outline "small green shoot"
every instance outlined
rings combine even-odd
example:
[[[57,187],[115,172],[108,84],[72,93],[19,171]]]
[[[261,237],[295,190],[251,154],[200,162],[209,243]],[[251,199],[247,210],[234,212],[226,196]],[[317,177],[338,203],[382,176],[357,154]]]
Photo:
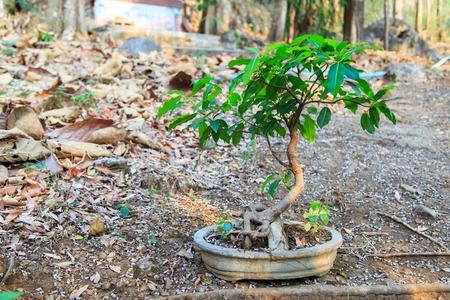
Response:
[[[49,43],[54,41],[55,39],[55,34],[51,32],[40,32],[39,35],[39,39],[40,41]]]
[[[215,224],[217,225],[217,229],[219,233],[222,238],[225,238],[232,232],[233,228],[233,223],[229,220],[231,220],[232,216],[228,214],[221,214],[219,218],[219,221]]]
[[[18,299],[22,297],[24,293],[19,291],[3,291],[5,292],[0,292],[0,299],[3,300],[13,300]]]
[[[330,218],[329,214],[330,206],[324,205],[319,201],[315,200],[310,203],[310,207],[308,211],[304,213],[303,217],[308,221],[304,225],[304,229],[308,232],[315,234],[323,229],[329,222]]]
[[[96,96],[93,92],[89,91],[87,91],[78,95],[74,95],[70,98],[74,103],[87,107],[97,107],[97,101]]]
[[[156,245],[158,241],[157,237],[154,235],[150,235],[148,238],[149,243],[153,245]]]
[[[119,210],[120,217],[124,218],[128,218],[130,215],[131,206],[128,204],[121,204],[117,205],[117,207]]]

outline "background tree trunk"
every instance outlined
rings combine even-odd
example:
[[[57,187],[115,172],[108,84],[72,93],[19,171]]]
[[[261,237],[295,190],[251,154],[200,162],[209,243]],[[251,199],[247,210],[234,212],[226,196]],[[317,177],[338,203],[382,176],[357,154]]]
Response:
[[[48,0],[48,6],[47,13],[48,23],[50,30],[58,36],[60,35],[63,29],[63,1],[61,0]]]
[[[278,41],[283,39],[284,37],[286,22],[288,11],[288,1],[286,0],[277,0],[275,1],[274,2],[274,15],[273,13],[271,32],[270,31],[269,39],[272,41]]]
[[[416,0],[416,13],[415,28],[418,34],[421,35],[422,33],[422,1],[420,0]]]
[[[231,16],[233,15],[233,11],[231,1],[227,0],[219,0],[217,1],[216,26],[216,34],[222,35],[223,34],[227,33],[230,29],[230,24]]]
[[[5,5],[4,0],[0,0],[0,17],[2,17],[2,18],[6,16],[5,8],[4,3]]]
[[[344,16],[343,35],[345,40],[352,42],[361,41],[362,39],[364,23],[364,0],[346,0],[344,12]]]
[[[76,0],[66,0],[64,6],[64,30],[62,35],[62,39],[65,40],[73,40],[75,37],[76,32],[77,28],[78,14],[78,1]]]
[[[431,15],[431,0],[426,0],[426,21],[425,28],[424,37],[428,37],[429,39],[431,37],[430,33]]]
[[[394,19],[402,19],[403,17],[403,0],[394,0],[393,3],[393,15]]]
[[[389,50],[389,30],[390,26],[389,11],[389,0],[384,0],[384,20],[385,24],[384,29],[384,48],[385,50]]]
[[[204,24],[204,33],[207,34],[215,34],[217,26],[216,25],[216,5],[211,5],[211,4],[207,6]]]

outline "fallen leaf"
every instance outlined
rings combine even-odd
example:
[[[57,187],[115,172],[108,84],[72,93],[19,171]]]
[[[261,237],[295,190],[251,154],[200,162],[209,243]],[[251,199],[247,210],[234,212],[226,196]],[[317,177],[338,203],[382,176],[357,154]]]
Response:
[[[112,126],[113,122],[112,120],[102,119],[94,119],[87,119],[52,131],[49,135],[50,138],[60,141],[66,140],[86,142],[91,137],[92,133],[100,129],[103,129]]]
[[[11,112],[8,117],[7,125],[7,129],[17,128],[19,129],[36,140],[40,140],[44,134],[44,130],[42,125],[37,115],[33,109],[30,107],[21,106],[21,107],[14,108]]]
[[[113,154],[104,147],[100,145],[89,143],[73,141],[62,141],[58,142],[54,140],[47,140],[47,144],[51,149],[57,153],[58,157],[64,157],[71,156],[80,157],[87,156],[91,158],[106,156],[110,156]]]
[[[0,75],[0,86],[7,86],[13,79],[12,75],[8,73],[5,73]]]
[[[177,254],[177,256],[180,256],[188,259],[192,259],[193,258],[193,254],[189,251],[184,249],[181,249]]]
[[[101,278],[99,273],[97,271],[95,274],[90,277],[90,281],[91,281],[96,284],[100,281]]]
[[[56,123],[55,120],[57,120],[61,122],[70,122],[74,120],[79,117],[81,112],[79,107],[77,106],[72,106],[68,107],[65,107],[58,109],[49,110],[41,113],[39,116],[40,119],[48,120],[49,119],[53,120],[49,123]]]
[[[105,226],[103,221],[101,217],[100,216],[96,216],[91,222],[90,224],[89,233],[90,236],[95,236],[100,235],[105,232]]]
[[[113,271],[117,273],[120,273],[121,272],[121,268],[120,266],[110,265],[109,264],[109,268]]]
[[[18,128],[14,128],[9,130],[0,130],[0,162],[7,162],[12,163],[17,162],[21,162],[33,160],[35,161],[44,158],[50,154],[50,151],[39,141],[34,140]]]
[[[53,174],[58,174],[62,172],[64,170],[59,161],[57,157],[53,154],[49,155],[45,161],[46,168]]]
[[[62,257],[58,255],[51,253],[43,253],[45,256],[51,258],[60,260],[61,258],[62,260]]]
[[[69,299],[72,300],[77,299],[88,289],[89,285],[86,285],[79,288],[80,289],[75,290],[69,295]]]
[[[65,268],[70,266],[74,263],[70,261],[68,261],[64,262],[57,263],[54,265],[58,267]]]

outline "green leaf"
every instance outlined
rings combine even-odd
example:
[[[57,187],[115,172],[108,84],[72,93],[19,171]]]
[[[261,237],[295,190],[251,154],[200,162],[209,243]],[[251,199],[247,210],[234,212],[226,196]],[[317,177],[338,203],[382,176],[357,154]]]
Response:
[[[301,132],[303,136],[309,143],[313,143],[315,139],[315,128],[316,126],[314,120],[308,115],[305,114],[303,115],[304,119],[304,123],[301,127]]]
[[[244,124],[243,123],[239,123],[239,124],[233,132],[232,137],[231,135],[232,143],[234,146],[238,145],[242,137],[244,126]]]
[[[212,80],[212,77],[210,76],[206,76],[201,79],[197,81],[196,82],[193,86],[192,91],[192,96],[195,96],[198,92],[199,91],[208,83]]]
[[[311,230],[312,224],[309,222],[308,222],[304,224],[304,228],[306,232],[307,230],[307,232]]]
[[[344,75],[349,78],[354,80],[358,80],[360,79],[359,72],[358,70],[354,68],[350,65],[348,64],[344,64]]]
[[[252,75],[259,63],[261,57],[257,56],[251,60],[246,67],[243,74],[242,80],[244,84],[248,84],[250,80]]]
[[[159,118],[161,117],[170,111],[171,111],[177,108],[183,104],[180,104],[181,96],[177,96],[175,97],[174,97],[165,102],[158,111],[157,117]]]
[[[269,186],[268,193],[271,198],[274,198],[274,194],[279,185],[281,181],[281,179],[276,179],[278,180],[274,180]]]
[[[25,293],[18,291],[6,291],[4,292],[0,292],[0,299],[3,300],[12,300],[20,298]]]
[[[165,94],[172,95],[183,95],[184,93],[184,91],[180,90],[171,90],[169,91]]]
[[[231,106],[235,106],[240,102],[241,98],[239,94],[235,92],[233,92],[229,94],[228,101]]]
[[[330,219],[328,214],[326,212],[325,214],[321,214],[320,217],[320,218],[325,226],[326,225],[329,223],[329,219]]]
[[[395,114],[389,109],[384,101],[383,101],[381,102],[380,102],[378,106],[377,106],[380,111],[384,114],[387,119],[391,121],[391,123],[395,125],[397,121],[396,120]]]
[[[378,128],[379,127],[380,117],[379,112],[377,108],[372,106],[369,110],[369,115],[371,122],[374,126]]]
[[[257,48],[255,47],[247,47],[246,50],[252,53],[257,54],[261,51]]]
[[[120,215],[122,218],[126,218],[129,217],[130,213],[130,207],[131,209],[130,205],[126,204],[127,205],[121,205],[119,211]]]
[[[185,114],[171,120],[168,126],[169,129],[173,129],[178,126],[191,120],[196,117],[197,114],[195,113],[191,113],[193,114]]]
[[[387,86],[381,89],[375,94],[374,99],[377,100],[381,99],[387,92],[395,88],[396,86],[392,84]]]
[[[320,208],[321,206],[321,202],[316,200],[314,202],[313,200],[310,204],[310,207],[314,210],[316,210]]]
[[[336,96],[338,88],[341,86],[344,80],[344,64],[339,62],[338,62],[336,63],[335,63],[331,66],[328,74],[327,83],[326,87],[328,92],[329,92],[334,96]]]
[[[246,65],[252,60],[249,58],[239,58],[237,59],[229,61],[228,68],[232,68],[236,66],[245,65]]]
[[[330,122],[331,118],[331,111],[328,107],[324,107],[320,112],[317,118],[317,125],[321,128],[322,128],[328,124]]]
[[[243,73],[240,74],[233,78],[233,79],[229,87],[229,91],[230,93],[234,91],[238,84],[242,81]]]
[[[276,174],[270,174],[270,175],[266,177],[265,181],[261,184],[260,188],[261,192],[265,192],[264,191],[266,187],[275,175]]]
[[[369,133],[373,134],[375,132],[375,128],[371,121],[370,117],[369,117],[368,113],[363,113],[361,116],[361,121],[360,119],[361,126],[363,129]]]
[[[361,91],[366,95],[370,97],[373,97],[374,95],[373,91],[369,84],[366,80],[361,79],[359,80],[358,81],[358,86]]]
[[[217,120],[214,120],[210,122],[210,126],[213,131],[213,132],[217,133],[219,132],[220,124]]]

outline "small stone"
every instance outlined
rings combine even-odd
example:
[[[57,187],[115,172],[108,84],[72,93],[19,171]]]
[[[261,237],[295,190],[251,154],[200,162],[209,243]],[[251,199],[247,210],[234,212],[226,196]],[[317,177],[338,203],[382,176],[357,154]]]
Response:
[[[148,256],[142,258],[137,261],[134,267],[134,276],[135,278],[140,277],[151,276],[153,272],[153,270],[155,266],[151,261],[149,257]]]
[[[154,51],[161,51],[161,46],[156,42],[150,39],[138,37],[133,37],[126,40],[122,43],[118,49],[120,52],[124,52],[128,54],[133,56],[137,56],[141,53],[146,54],[148,54]]]
[[[434,219],[438,216],[438,212],[435,210],[424,205],[417,205],[414,210],[415,210],[415,212],[419,214],[424,216],[433,218]]]
[[[101,283],[100,289],[105,290],[109,290],[111,287],[111,283],[107,282],[106,282],[102,284]]]
[[[421,191],[407,184],[404,184],[400,185],[401,188],[407,192],[409,192],[415,195],[420,195],[421,193]]]

